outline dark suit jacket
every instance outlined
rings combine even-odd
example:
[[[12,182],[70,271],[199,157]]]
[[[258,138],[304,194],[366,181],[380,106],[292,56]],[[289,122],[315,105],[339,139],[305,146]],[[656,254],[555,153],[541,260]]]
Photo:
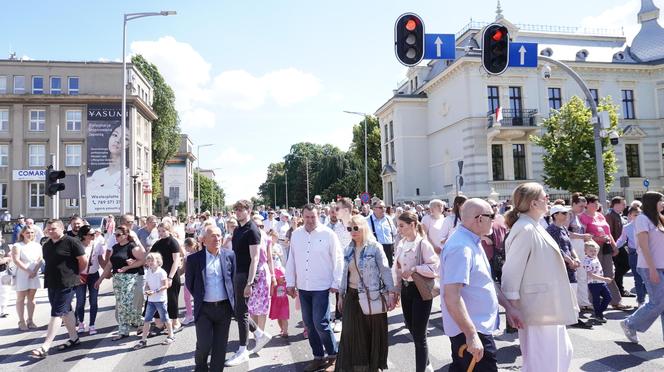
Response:
[[[611,209],[605,216],[605,218],[610,228],[611,235],[616,242],[622,234],[623,226],[621,216]]]
[[[194,298],[194,319],[198,320],[204,297],[205,292],[206,270],[206,250],[205,248],[200,251],[193,254],[187,257],[185,276],[185,285]],[[224,287],[232,308],[235,309],[235,299],[233,286],[236,264],[234,251],[221,248],[220,250]]]

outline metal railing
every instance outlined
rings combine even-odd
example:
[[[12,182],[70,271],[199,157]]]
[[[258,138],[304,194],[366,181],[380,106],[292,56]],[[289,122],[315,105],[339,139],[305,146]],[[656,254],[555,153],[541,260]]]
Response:
[[[536,121],[537,109],[522,109],[518,110],[512,109],[502,109],[502,114],[503,118],[500,123],[502,127],[536,127]],[[488,111],[487,114],[488,128],[494,127],[495,122],[495,111]]]
[[[540,25],[526,24],[515,24],[521,31],[541,32],[588,35],[599,36],[624,36],[624,29],[596,28],[573,27],[567,26]],[[471,20],[471,21],[459,30],[455,35],[456,39],[470,29],[480,29],[492,23]]]

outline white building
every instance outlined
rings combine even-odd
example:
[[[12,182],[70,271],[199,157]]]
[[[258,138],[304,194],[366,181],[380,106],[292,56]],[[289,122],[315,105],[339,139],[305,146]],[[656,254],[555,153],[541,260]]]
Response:
[[[540,124],[552,108],[558,108],[573,96],[584,97],[577,84],[563,72],[553,66],[551,79],[542,79],[543,62],[536,68],[510,68],[501,76],[490,76],[482,69],[479,56],[459,51],[454,61],[435,60],[408,70],[407,79],[394,91],[394,95],[375,112],[381,126],[383,193],[388,204],[411,200],[454,199],[459,160],[464,162],[462,192],[468,196],[508,198],[517,184],[530,180],[542,182],[543,163],[542,156],[543,150],[528,140],[528,135],[541,133]],[[638,17],[642,29],[629,46],[621,30],[587,30],[550,26],[514,25],[504,18],[499,6],[496,19],[509,28],[513,42],[538,42],[538,53],[563,61],[575,70],[586,82],[595,98],[610,96],[621,108],[619,126],[625,133],[615,148],[618,161],[618,173],[611,192],[626,192],[628,198],[644,193],[643,180],[649,178],[651,190],[664,188],[664,30],[658,23],[659,11],[650,0],[643,0]],[[482,28],[488,24],[472,22],[456,34],[456,46],[480,48]],[[630,176],[630,187],[622,191],[618,182],[620,176]],[[502,106],[504,118],[500,126],[495,125],[495,109]],[[563,194],[567,191],[551,190]]]
[[[164,187],[165,195],[169,201],[169,205],[177,207],[181,203],[185,203],[186,215],[191,215],[195,212],[194,197],[194,169],[193,164],[196,158],[193,152],[193,144],[189,136],[182,133],[178,152],[170,159],[166,163],[164,170]]]

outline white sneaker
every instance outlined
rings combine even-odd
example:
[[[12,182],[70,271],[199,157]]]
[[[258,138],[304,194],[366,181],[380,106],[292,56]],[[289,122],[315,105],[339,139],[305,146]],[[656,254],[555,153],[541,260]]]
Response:
[[[237,352],[230,358],[225,362],[225,366],[228,367],[234,367],[249,361],[249,351],[245,350],[244,352],[240,352],[240,351]]]
[[[634,329],[633,331],[626,322],[626,320],[622,320],[621,322],[620,320],[620,325],[626,337],[633,343],[639,343],[639,341],[637,333]]]
[[[335,321],[333,328],[333,332],[336,333],[341,333],[342,331],[342,322],[340,321]]]
[[[263,334],[257,340],[256,338],[256,343],[255,347],[251,350],[251,353],[257,353],[271,340],[272,336],[268,333],[264,331],[263,330]]]
[[[86,330],[85,323],[81,322],[80,322],[78,326],[77,333],[84,333]]]
[[[181,323],[184,325],[187,325],[193,322],[194,320],[194,319],[192,316],[191,318],[185,317],[182,321]]]
[[[89,329],[89,333],[90,335],[94,335],[97,334],[97,330],[96,330],[95,326],[90,326]]]

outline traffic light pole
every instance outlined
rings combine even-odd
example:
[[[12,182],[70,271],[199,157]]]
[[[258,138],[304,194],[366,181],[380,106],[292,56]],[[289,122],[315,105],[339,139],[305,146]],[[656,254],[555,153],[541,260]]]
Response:
[[[51,197],[51,207],[52,209],[51,214],[53,219],[54,219],[58,218],[57,205],[58,202],[57,194]],[[55,154],[51,154],[51,163],[53,164],[57,164],[56,161],[56,156]],[[44,190],[45,195],[46,194],[46,190]],[[45,189],[47,185],[45,183]],[[49,172],[48,170],[47,173]]]

